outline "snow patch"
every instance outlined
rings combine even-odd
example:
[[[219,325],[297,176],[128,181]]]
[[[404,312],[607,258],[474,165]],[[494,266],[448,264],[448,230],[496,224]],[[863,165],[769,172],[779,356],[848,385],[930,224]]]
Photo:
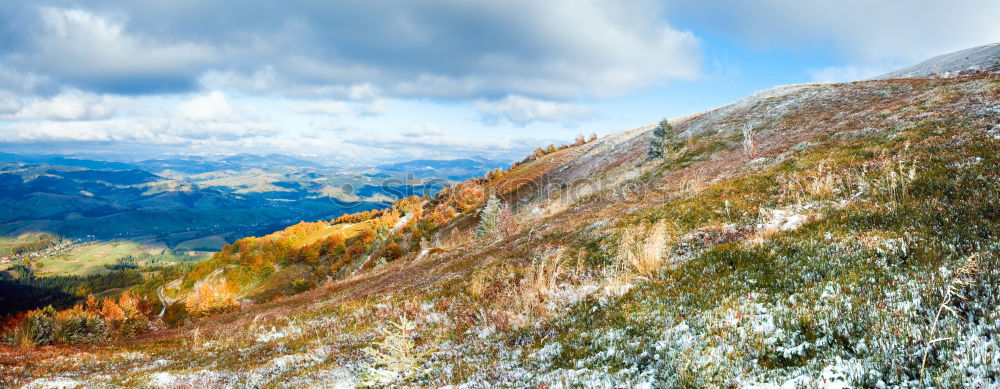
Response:
[[[264,343],[294,335],[301,333],[301,329],[296,326],[289,325],[280,329],[278,329],[272,326],[269,331],[259,334],[256,338],[257,343]]]
[[[84,386],[82,382],[67,378],[58,377],[54,378],[50,378],[36,379],[28,384],[23,388],[35,388],[58,389],[64,389],[75,388]]]
[[[172,386],[176,381],[176,377],[172,374],[168,372],[158,372],[150,375],[150,384],[159,388],[164,388]]]

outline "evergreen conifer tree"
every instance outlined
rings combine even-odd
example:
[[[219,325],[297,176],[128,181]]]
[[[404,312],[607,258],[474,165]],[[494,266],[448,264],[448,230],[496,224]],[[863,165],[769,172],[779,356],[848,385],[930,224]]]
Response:
[[[649,145],[648,154],[649,159],[654,159],[661,158],[664,153],[664,149],[668,135],[672,132],[672,127],[666,119],[663,119],[654,130],[652,138]]]
[[[500,200],[494,195],[492,195],[480,215],[480,223],[476,230],[475,235],[478,238],[490,237],[494,235],[497,227],[497,220],[500,208]]]

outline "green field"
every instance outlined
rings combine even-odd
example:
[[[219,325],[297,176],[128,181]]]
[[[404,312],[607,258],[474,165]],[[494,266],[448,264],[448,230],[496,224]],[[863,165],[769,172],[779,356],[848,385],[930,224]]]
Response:
[[[84,244],[54,255],[46,256],[35,260],[37,275],[42,276],[57,276],[78,275],[83,276],[104,273],[110,271],[105,265],[114,265],[119,258],[130,256],[141,257],[160,263],[174,263],[206,259],[211,254],[179,255],[163,246],[141,244],[136,242],[119,240],[107,242]]]
[[[222,249],[222,247],[228,243],[224,237],[218,235],[211,236],[189,240],[182,242],[175,247],[179,250],[198,251],[218,251]]]
[[[4,236],[0,236],[0,256],[5,256],[14,253],[18,248],[22,248],[30,246],[34,244],[41,244],[48,241],[57,241],[59,238],[50,234],[38,232],[20,234],[16,237]]]

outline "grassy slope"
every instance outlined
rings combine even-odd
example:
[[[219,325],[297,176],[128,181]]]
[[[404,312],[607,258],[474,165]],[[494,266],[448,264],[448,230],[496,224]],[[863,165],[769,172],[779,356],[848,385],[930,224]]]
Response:
[[[1000,276],[996,271],[1000,210],[997,205],[1000,134],[1000,80],[981,76],[961,79],[878,81],[793,88],[762,96],[675,123],[678,135],[664,161],[644,162],[648,134],[644,128],[557,153],[515,169],[497,186],[507,199],[519,199],[520,233],[499,243],[469,239],[474,219],[461,217],[440,233],[441,245],[420,260],[400,260],[302,294],[207,319],[129,343],[93,348],[49,348],[28,352],[4,348],[0,357],[13,361],[2,374],[26,382],[37,377],[65,377],[95,386],[114,384],[139,385],[155,378],[174,385],[258,385],[273,387],[345,383],[366,372],[362,353],[402,316],[417,321],[417,348],[430,354],[415,359],[434,372],[410,385],[465,384],[625,386],[713,387],[761,384],[818,385],[844,380],[856,386],[913,385],[922,376],[937,386],[987,385],[1000,369],[1000,353],[996,341]],[[659,272],[643,275],[623,261],[622,238],[653,235],[655,225],[668,237],[657,247],[668,262]],[[759,153],[749,158],[740,148],[740,130],[748,120],[754,127]],[[518,185],[524,178],[551,185],[546,197],[531,197],[547,185]],[[935,344],[923,362],[928,340],[947,337]],[[933,320],[942,305],[955,312]],[[941,293],[950,285],[959,299]]]

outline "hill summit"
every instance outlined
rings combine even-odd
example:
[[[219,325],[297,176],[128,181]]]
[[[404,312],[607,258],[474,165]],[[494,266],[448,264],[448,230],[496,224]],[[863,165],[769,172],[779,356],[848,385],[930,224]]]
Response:
[[[910,78],[951,77],[969,73],[979,72],[1000,73],[1000,43],[993,43],[937,56],[909,67],[901,69],[876,77],[876,79]]]

